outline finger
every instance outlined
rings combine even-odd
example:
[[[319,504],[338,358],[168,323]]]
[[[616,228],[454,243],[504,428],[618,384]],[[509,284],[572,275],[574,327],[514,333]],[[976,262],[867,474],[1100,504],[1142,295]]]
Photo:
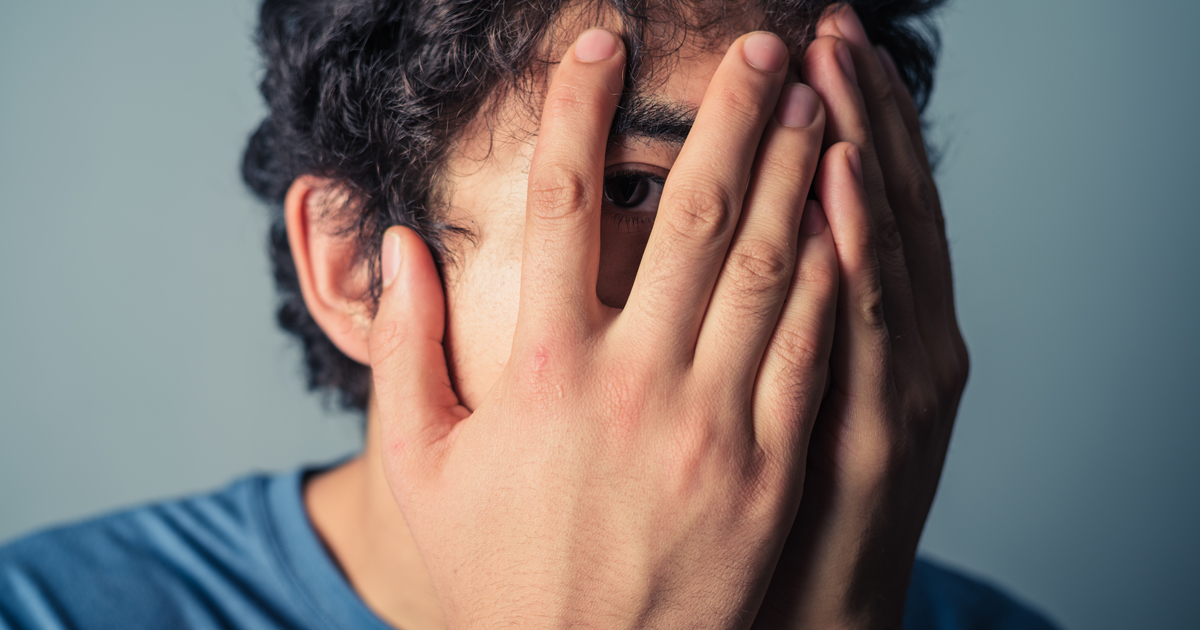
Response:
[[[924,148],[918,115],[893,63],[889,71],[880,54],[883,48],[872,46],[854,10],[847,5],[821,19],[818,25],[818,35],[838,37],[847,43],[873,132],[873,138],[885,179],[897,172],[901,174],[908,170],[918,170],[926,175],[930,174]],[[906,98],[911,110],[912,121],[907,117],[899,101],[900,95]]]
[[[898,391],[910,396],[925,393],[930,364],[927,354],[915,351],[918,339],[897,336],[885,314],[886,290],[875,242],[877,238],[858,168],[858,149],[845,142],[828,149],[815,180],[827,213],[837,250],[840,271],[838,315],[831,362],[832,386],[824,402],[832,412],[821,419],[832,419],[821,429],[822,437],[850,447],[841,450],[835,467],[840,477],[832,482],[847,488],[867,489],[877,487],[897,454],[896,445],[907,444],[913,434],[909,432],[913,418],[908,415],[897,416],[893,406]],[[923,413],[929,408],[921,403],[916,407]]]
[[[781,315],[768,344],[754,388],[755,430],[759,442],[768,453],[773,452],[792,465],[791,470],[803,470],[808,440],[824,391],[834,334],[834,324],[839,286],[839,269],[835,243],[820,201],[808,200],[805,206],[799,232],[798,258]]]
[[[827,108],[826,143],[850,142],[859,149],[856,153],[874,232],[874,245],[879,263],[884,312],[891,333],[897,339],[916,339],[919,343],[905,345],[922,353],[903,241],[896,218],[889,203],[883,175],[877,155],[875,142],[849,47],[842,39],[826,36],[814,41],[806,52],[804,68],[806,79],[821,96]],[[829,201],[819,197],[829,212]]]
[[[709,366],[713,381],[741,396],[751,390],[768,341],[776,324],[794,274],[800,219],[819,157],[824,125],[819,97],[808,87],[797,83],[784,88],[773,120],[768,125],[760,145],[741,216],[701,328],[696,350],[696,366]]]
[[[867,110],[888,198],[901,239],[913,295],[914,313],[923,343],[927,351],[939,356],[952,354],[952,340],[947,319],[949,298],[945,279],[949,262],[940,227],[943,223],[935,187],[925,162],[919,157],[914,144],[920,142],[920,133],[913,137],[897,100],[898,95],[908,95],[896,72],[895,81],[869,42],[861,23],[854,11],[848,5],[836,13],[834,19],[822,23],[823,29],[836,31],[849,43]]]
[[[826,212],[836,249],[839,268],[839,301],[833,357],[831,362],[834,390],[842,395],[855,397],[858,405],[884,400],[887,394],[892,350],[890,323],[885,314],[885,288],[876,246],[877,235],[870,212],[866,191],[859,174],[861,161],[860,151],[850,143],[839,143],[827,149],[815,179],[815,185]]]
[[[885,48],[877,45],[875,49],[882,65],[892,85],[892,92],[917,155],[920,160],[925,171],[932,177],[932,169],[929,161],[919,112],[906,85],[904,84],[894,60]]]
[[[445,311],[441,281],[428,247],[416,233],[405,227],[392,227],[384,235],[381,264],[384,283],[377,312],[371,326],[368,346],[375,394],[380,413],[386,453],[397,456],[387,458],[390,465],[399,465],[411,470],[420,470],[433,452],[429,447],[445,437],[455,424],[470,414],[460,403],[451,386],[442,342],[445,328]]]
[[[966,347],[959,330],[954,304],[954,292],[951,263],[945,229],[944,215],[936,192],[930,198],[936,205],[933,214],[936,225],[941,255],[941,275],[943,302],[942,307],[945,319],[949,323],[951,342],[957,354],[960,371],[965,371],[966,355]],[[901,112],[913,144],[922,162],[929,181],[932,182],[932,171],[928,160],[919,113],[907,88],[904,84],[893,59],[884,47],[876,47],[879,58],[893,86],[892,93]]]
[[[803,440],[793,447],[804,454],[804,466],[795,476],[803,491],[799,509],[778,565],[792,570],[776,571],[754,627],[769,628],[833,627],[827,620],[842,618],[842,609],[828,606],[839,602],[821,596],[824,584],[850,584],[853,580],[842,569],[852,564],[837,556],[846,550],[818,542],[830,540],[829,529],[835,529],[844,537],[863,539],[863,514],[848,514],[863,506],[862,497],[873,498],[882,486],[876,474],[887,471],[886,451],[878,447],[893,429],[881,420],[889,416],[883,412],[891,374],[891,353],[875,244],[876,235],[866,196],[858,175],[858,150],[850,143],[837,143],[825,151],[813,185],[819,190],[826,189],[821,201],[836,250],[838,273],[836,321],[829,376],[832,387],[821,404],[819,419],[799,433]],[[788,401],[766,398],[781,409],[774,414],[786,414]],[[765,389],[765,382],[756,389],[756,414]],[[763,380],[768,377],[768,362],[764,362]],[[806,408],[803,400],[793,404]]]
[[[693,127],[665,183],[656,220],[620,323],[643,338],[657,340],[655,349],[686,364],[693,360],[697,333],[738,219],[746,192],[752,165],[766,125],[776,105],[789,58],[783,42],[773,34],[761,32],[744,35],[732,44],[708,86]]]
[[[621,42],[612,32],[597,27],[582,33],[558,66],[548,89],[529,175],[518,331],[555,331],[557,335],[584,327],[597,311],[596,285],[599,260],[599,227],[603,169],[610,125],[622,91],[625,58]]]

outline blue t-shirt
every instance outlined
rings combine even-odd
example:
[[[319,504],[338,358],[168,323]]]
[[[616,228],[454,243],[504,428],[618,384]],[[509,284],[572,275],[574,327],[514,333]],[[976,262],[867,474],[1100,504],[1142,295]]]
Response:
[[[349,584],[312,528],[303,504],[302,489],[307,470],[274,476],[249,476],[217,492],[135,508],[85,522],[36,533],[0,548],[0,629],[148,629],[165,628],[261,630],[389,630],[389,626],[368,609]],[[907,630],[1054,630],[1046,620],[991,587],[920,559],[914,568],[905,618]]]

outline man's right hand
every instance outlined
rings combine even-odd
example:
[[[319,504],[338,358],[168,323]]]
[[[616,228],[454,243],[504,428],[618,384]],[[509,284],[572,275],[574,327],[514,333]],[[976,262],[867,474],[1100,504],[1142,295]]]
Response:
[[[784,84],[788,54],[778,37],[758,32],[734,41],[706,93],[696,123],[665,184],[657,219],[625,309],[607,308],[596,298],[602,177],[610,123],[621,93],[625,63],[622,45],[610,32],[596,29],[582,35],[557,68],[549,87],[529,182],[519,318],[509,363],[485,401],[472,411],[462,406],[449,383],[443,346],[445,298],[426,244],[411,230],[393,227],[384,237],[382,267],[384,286],[370,336],[370,357],[387,479],[428,568],[450,627],[747,627],[753,618],[800,500],[809,434],[826,384],[839,280],[834,244],[819,203],[805,200],[821,148],[825,114],[810,88]]]

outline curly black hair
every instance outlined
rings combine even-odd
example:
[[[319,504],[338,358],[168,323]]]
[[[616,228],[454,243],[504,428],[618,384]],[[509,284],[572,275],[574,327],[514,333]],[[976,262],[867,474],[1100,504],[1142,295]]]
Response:
[[[376,301],[380,287],[378,256],[382,234],[391,225],[404,225],[422,234],[441,266],[447,259],[446,236],[463,230],[447,223],[439,207],[437,179],[452,140],[496,95],[520,85],[540,58],[546,35],[564,9],[585,5],[619,20],[628,53],[630,77],[643,75],[648,56],[669,56],[646,42],[678,41],[679,32],[710,32],[732,14],[761,16],[756,27],[777,32],[798,55],[812,39],[818,17],[838,0],[752,0],[740,4],[678,0],[591,0],[590,4],[557,0],[263,0],[257,40],[267,66],[260,88],[270,110],[245,148],[242,171],[245,182],[272,210],[268,245],[279,297],[278,323],[303,343],[308,389],[335,395],[343,409],[365,411],[370,389],[370,370],[341,353],[313,319],[303,300],[286,233],[282,204],[294,179],[309,173],[334,179],[349,195],[339,223],[356,242],[358,263],[366,265],[371,279],[366,301]],[[931,90],[939,39],[928,15],[945,0],[851,0],[870,38],[890,51],[907,86],[922,110]],[[676,37],[662,35],[668,25]]]

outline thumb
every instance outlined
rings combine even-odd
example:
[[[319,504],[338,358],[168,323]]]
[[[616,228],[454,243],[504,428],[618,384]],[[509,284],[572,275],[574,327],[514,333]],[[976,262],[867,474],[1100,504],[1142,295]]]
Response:
[[[419,458],[429,446],[443,438],[457,422],[470,414],[461,404],[451,386],[442,342],[445,329],[445,306],[441,281],[428,246],[412,229],[396,226],[388,229],[383,238],[381,262],[383,285],[377,312],[370,328],[368,347],[385,453],[402,457],[410,453]]]

